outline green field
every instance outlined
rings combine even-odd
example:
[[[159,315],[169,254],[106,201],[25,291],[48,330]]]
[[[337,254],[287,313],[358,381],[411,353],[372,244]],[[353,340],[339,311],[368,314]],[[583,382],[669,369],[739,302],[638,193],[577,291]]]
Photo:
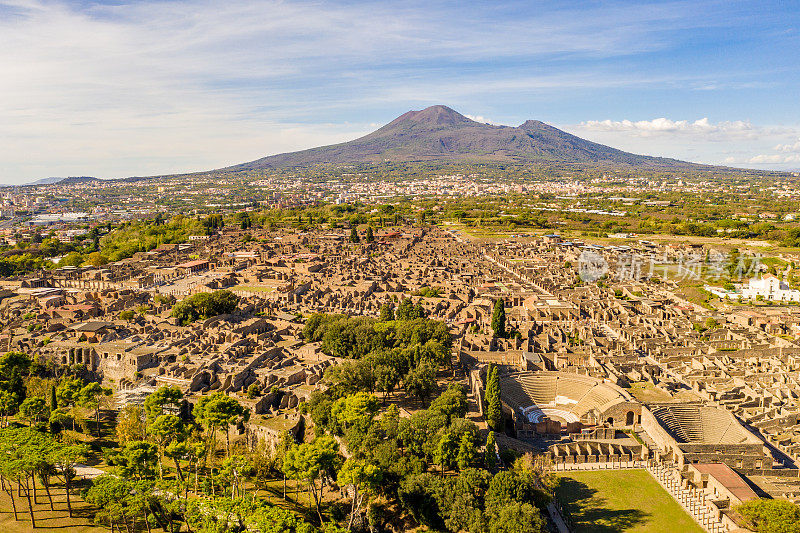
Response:
[[[561,476],[557,492],[559,499],[565,504],[575,523],[575,531],[581,533],[637,532],[642,533],[703,533],[702,529],[664,489],[644,470],[617,470],[606,471],[569,472]]]

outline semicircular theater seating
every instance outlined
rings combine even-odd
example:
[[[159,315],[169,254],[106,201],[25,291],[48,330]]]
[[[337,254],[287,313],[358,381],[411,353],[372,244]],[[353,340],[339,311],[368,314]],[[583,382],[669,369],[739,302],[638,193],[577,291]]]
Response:
[[[534,372],[519,372],[505,375],[500,377],[501,398],[506,405],[520,413],[533,423],[538,423],[544,415],[566,422],[576,422],[582,419],[589,411],[594,410],[602,414],[608,408],[627,399],[622,391],[611,385],[593,377],[563,372],[538,371]]]
[[[733,444],[744,443],[752,440],[749,433],[735,419],[729,411],[713,406],[706,406],[694,404],[680,404],[676,405],[669,405],[651,406],[650,411],[677,441],[687,443],[724,444]]]

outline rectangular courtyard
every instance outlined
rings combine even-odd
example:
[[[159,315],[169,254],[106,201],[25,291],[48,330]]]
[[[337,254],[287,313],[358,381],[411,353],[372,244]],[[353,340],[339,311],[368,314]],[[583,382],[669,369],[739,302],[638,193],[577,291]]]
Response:
[[[604,533],[619,532],[644,533],[703,533],[703,529],[692,518],[646,470],[577,471],[559,474],[559,483],[556,493],[574,521],[574,531],[581,533]]]

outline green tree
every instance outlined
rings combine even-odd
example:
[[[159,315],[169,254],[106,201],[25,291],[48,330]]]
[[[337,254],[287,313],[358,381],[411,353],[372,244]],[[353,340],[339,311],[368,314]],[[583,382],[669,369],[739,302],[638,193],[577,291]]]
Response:
[[[20,407],[20,415],[29,422],[29,426],[49,417],[49,409],[45,400],[45,399],[39,396],[25,398]]]
[[[116,434],[118,443],[123,446],[127,443],[132,441],[143,440],[146,438],[146,426],[144,410],[140,405],[131,404],[124,407],[117,415]]]
[[[130,478],[140,480],[154,478],[159,455],[157,446],[151,443],[143,441],[133,441],[128,443],[121,450],[110,453],[111,463],[116,466],[121,476],[125,478]]]
[[[159,455],[158,459],[159,473],[159,477],[163,480],[163,459],[166,449],[171,443],[181,441],[186,438],[186,429],[182,420],[177,415],[171,414],[161,414],[148,427],[149,434],[153,436],[157,446]],[[180,466],[176,460],[176,468],[180,473]]]
[[[503,533],[536,532],[545,531],[545,522],[540,511],[534,506],[529,503],[512,501],[494,510],[489,521],[488,533]]]
[[[367,227],[366,233],[366,237],[365,239],[367,243],[371,243],[375,241],[373,230],[371,225]]]
[[[0,357],[0,390],[8,393],[10,397],[10,401],[7,405],[7,410],[12,414],[16,413],[22,403],[26,399],[27,391],[24,379],[28,376],[33,363],[30,357],[25,353],[11,351]]]
[[[423,362],[408,372],[404,379],[404,387],[407,393],[418,398],[423,405],[427,398],[431,396],[437,389],[436,379],[436,369],[429,362]]]
[[[491,322],[491,326],[495,336],[503,338],[507,336],[506,325],[506,320],[505,305],[503,299],[498,299],[495,303]]]
[[[50,398],[49,402],[50,411],[52,412],[58,410],[58,404],[56,390],[56,385],[52,384],[50,388]]]
[[[322,495],[323,483],[327,476],[334,472],[338,458],[338,444],[332,436],[324,435],[317,438],[312,443],[303,443],[288,450],[285,455],[283,463],[283,468],[289,478],[305,482],[313,498],[320,523],[324,521],[321,514],[320,506]]]
[[[108,259],[103,255],[99,252],[92,252],[86,257],[85,264],[90,266],[99,267],[108,264]]]
[[[749,522],[748,526],[758,533],[800,533],[800,507],[786,500],[770,499],[756,499],[741,504],[735,509]]]
[[[437,496],[444,491],[443,484],[447,482],[442,479],[438,479],[430,473],[410,475],[403,479],[398,490],[398,498],[402,506],[409,511],[417,523],[435,531],[440,531],[445,528]]]
[[[210,452],[213,453],[215,446],[215,431],[224,429],[226,433],[226,453],[230,456],[230,434],[229,427],[247,419],[249,412],[244,409],[238,401],[222,392],[216,392],[210,395],[202,396],[194,408],[193,412],[195,419],[209,430],[210,436]]]
[[[437,435],[443,432],[447,426],[445,415],[429,411],[418,411],[409,418],[402,418],[398,425],[398,438],[405,451],[418,457],[427,462],[434,457],[438,443]]]
[[[337,477],[337,483],[341,486],[349,486],[353,488],[351,512],[347,530],[351,529],[355,517],[360,511],[364,499],[377,490],[382,479],[382,475],[380,471],[376,466],[352,457],[345,461],[340,470]]]
[[[8,425],[8,417],[14,414],[18,407],[15,403],[15,398],[10,391],[0,390],[0,429]]]
[[[252,477],[254,470],[248,458],[241,455],[231,455],[224,460],[222,464],[221,473],[222,477],[230,482],[230,494],[232,498],[244,497],[243,487],[247,478]]]
[[[222,314],[232,313],[236,308],[240,298],[228,290],[219,290],[210,293],[202,292],[194,294],[175,304],[171,312],[171,316],[175,317],[181,325],[187,325],[199,319],[205,319]]]
[[[477,452],[474,441],[471,435],[467,433],[462,434],[458,449],[457,462],[459,470],[464,470],[470,467],[475,463]]]
[[[94,505],[99,509],[95,519],[102,521],[107,520],[112,531],[116,526],[121,532],[123,527],[128,531],[135,531],[137,519],[140,515],[149,528],[148,516],[151,512],[153,495],[152,494],[152,484],[145,482],[137,482],[108,475],[104,475],[95,479],[92,484],[84,493],[85,500]]]
[[[449,478],[446,489],[440,492],[437,501],[442,512],[446,527],[451,531],[458,532],[482,532],[486,530],[484,511],[484,496],[492,476],[484,470],[469,468],[463,471],[456,477]]]
[[[496,469],[497,463],[497,450],[494,433],[493,431],[489,431],[486,442],[485,447],[485,457],[484,462],[486,469],[492,472]]]
[[[430,404],[429,410],[439,412],[446,415],[448,426],[453,418],[463,418],[466,414],[468,408],[466,395],[462,386],[458,384],[450,384],[446,390]]]
[[[373,372],[375,389],[384,393],[384,405],[389,394],[393,392],[400,382],[401,377],[399,365],[388,363],[380,363],[376,365]]]
[[[380,313],[380,322],[389,322],[394,320],[395,318],[393,306],[389,303],[386,303],[381,306]]]
[[[446,431],[439,440],[436,449],[435,460],[440,466],[442,473],[447,470],[452,470],[457,465],[459,448],[459,441],[456,435],[450,431]]]
[[[179,414],[183,395],[179,387],[175,386],[161,386],[148,396],[144,403],[144,408],[148,421],[151,422],[163,414]]]
[[[311,533],[311,527],[303,522],[302,518],[292,512],[273,505],[260,505],[253,513],[250,518],[260,533],[294,533],[296,532]],[[193,531],[199,531],[196,525],[193,525]],[[307,530],[304,526],[308,526]]]
[[[403,298],[399,304],[395,314],[397,320],[413,320],[425,317],[425,312],[421,304],[414,305],[410,298]]]
[[[285,431],[282,435],[275,448],[274,454],[275,468],[283,474],[283,499],[286,500],[287,486],[287,468],[285,468],[285,461],[287,452],[295,446],[295,440],[293,436],[289,431]]]
[[[73,409],[79,402],[81,389],[84,387],[84,382],[80,379],[76,377],[69,377],[61,380],[56,389],[56,394],[59,405],[63,408]],[[75,414],[73,411],[72,424],[72,429],[75,430]]]
[[[16,480],[18,494],[24,491],[27,502],[32,527],[36,528],[35,512],[33,505],[36,500],[36,478],[38,474],[49,473],[52,468],[52,452],[56,445],[52,438],[31,428],[9,428],[0,429],[0,474],[4,478],[3,482],[8,484],[8,491],[11,497],[16,520],[17,514],[10,480]],[[49,496],[49,489],[45,480],[45,486]]]
[[[62,437],[62,433],[71,418],[63,409],[57,409],[51,412],[50,413],[48,420],[49,429],[52,434],[56,436],[57,440],[61,441]]]
[[[487,372],[487,383],[485,392],[486,410],[486,418],[490,428],[496,431],[502,430],[503,418],[502,407],[500,397],[500,389],[498,371],[498,367],[491,364]]]
[[[257,383],[253,383],[246,389],[246,395],[248,399],[253,399],[261,395],[261,386]]]
[[[98,382],[92,382],[82,388],[78,396],[78,404],[85,408],[94,410],[96,423],[97,436],[100,436],[100,410],[102,403],[102,398],[112,395],[112,389],[103,387]]]
[[[549,502],[549,496],[546,492],[536,488],[534,476],[529,472],[519,472],[512,470],[504,470],[494,475],[487,490],[485,498],[487,511],[496,513],[508,502],[528,503],[533,502],[542,507]]]
[[[248,213],[246,212],[240,214],[240,227],[242,230],[246,230],[250,228],[252,226],[252,222]]]
[[[89,450],[88,446],[84,444],[63,444],[54,449],[54,461],[56,466],[60,471],[65,482],[65,492],[69,516],[72,517],[73,513],[71,505],[71,482],[74,475],[74,468],[77,463],[83,460],[87,457]]]
[[[359,392],[359,393],[336,400],[333,404],[331,410],[331,417],[334,422],[334,427],[338,429],[340,435],[349,429],[354,429],[360,432],[366,432],[379,408],[379,401],[372,395],[365,392]]]
[[[349,241],[356,244],[360,242],[360,238],[357,230],[355,226],[351,227],[351,232],[349,237]]]

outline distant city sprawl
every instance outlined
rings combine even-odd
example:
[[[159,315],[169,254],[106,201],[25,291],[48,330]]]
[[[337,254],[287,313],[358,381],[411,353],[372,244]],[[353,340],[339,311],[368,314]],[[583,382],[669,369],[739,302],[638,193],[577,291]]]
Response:
[[[724,531],[756,524],[765,511],[793,521],[800,484],[797,478],[800,368],[800,262],[791,176],[719,178],[612,175],[588,170],[550,179],[531,168],[476,168],[367,168],[224,178],[196,176],[109,182],[88,179],[5,189],[0,291],[0,406],[0,465],[11,522],[79,524],[84,515],[105,527],[196,531],[281,530],[290,532],[366,530],[527,531],[578,530],[590,523],[613,524],[622,508],[631,525],[649,528],[672,522],[683,531]],[[609,503],[599,511],[585,503],[581,487],[590,485]],[[741,189],[727,203],[720,199],[732,185]]]

